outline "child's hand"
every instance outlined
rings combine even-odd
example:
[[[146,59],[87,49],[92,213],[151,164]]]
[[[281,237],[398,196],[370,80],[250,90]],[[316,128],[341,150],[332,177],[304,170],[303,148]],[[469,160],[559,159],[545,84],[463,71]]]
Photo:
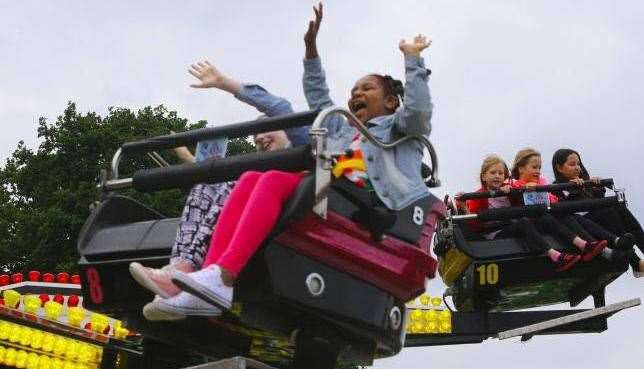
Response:
[[[203,62],[199,62],[196,64],[192,64],[189,73],[201,81],[197,84],[191,84],[190,87],[197,88],[217,88],[234,94],[238,94],[242,87],[241,83],[235,80],[234,80],[223,74],[208,61],[204,60]]]
[[[199,62],[196,64],[192,64],[190,70],[189,68],[189,73],[195,77],[200,80],[201,83],[195,84],[191,84],[190,87],[197,88],[221,88],[222,84],[226,77],[208,61],[204,60],[203,62]]]
[[[601,182],[601,178],[599,177],[594,177],[590,179],[591,182],[597,185],[599,185]]]
[[[506,185],[501,187],[500,186],[499,191],[503,193],[508,194],[510,193],[511,189],[510,185]]]
[[[399,44],[399,48],[405,56],[420,56],[420,53],[425,49],[430,46],[432,41],[428,39],[423,35],[420,34],[415,37],[413,41],[408,43],[405,39],[402,39]]]
[[[323,6],[321,1],[316,8],[314,5],[313,9],[315,14],[315,20],[310,21],[308,27],[307,31],[304,36],[305,45],[306,49],[305,56],[308,59],[312,59],[318,57],[317,46],[316,42],[318,33],[321,23],[323,15]]]
[[[578,185],[579,186],[583,186],[584,184],[584,180],[581,178],[573,178],[575,179],[571,179],[570,182],[572,182]]]

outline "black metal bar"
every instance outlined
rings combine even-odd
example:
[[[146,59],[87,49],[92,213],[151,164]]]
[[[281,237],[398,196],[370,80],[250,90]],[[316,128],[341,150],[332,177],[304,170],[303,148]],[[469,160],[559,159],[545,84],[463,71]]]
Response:
[[[482,192],[478,192],[466,193],[456,197],[457,200],[465,201],[465,200],[489,198],[508,196],[508,194],[498,191],[484,191]],[[554,184],[538,186],[528,191],[545,192],[549,192],[560,191],[579,188],[580,186],[572,181],[567,183]],[[614,183],[612,177],[607,179],[603,179],[597,184],[591,181],[586,181],[582,187],[612,187]],[[526,189],[511,189],[510,195],[520,194],[527,191]]]
[[[195,164],[186,164],[163,168],[157,168],[142,170],[135,172],[133,178],[133,186],[137,191],[146,192],[152,192],[165,189],[188,187],[198,183],[216,183],[234,180],[246,171],[251,170],[263,171],[268,170],[281,170],[294,172],[313,169],[315,165],[309,145],[271,152],[262,152],[250,153],[222,159],[214,159]]]
[[[476,219],[481,221],[514,219],[526,216],[532,218],[537,217],[546,213],[561,214],[567,214],[584,211],[589,211],[593,209],[614,206],[619,203],[617,196],[611,196],[598,199],[560,202],[552,204],[549,208],[544,205],[534,205],[518,207],[513,207],[490,209],[479,212]]]
[[[217,127],[193,130],[130,142],[124,143],[121,147],[122,152],[125,154],[172,148],[197,143],[195,142],[222,137],[234,138],[239,137],[246,137],[257,133],[273,131],[310,125],[317,115],[319,111],[313,110],[274,117],[249,121]]]

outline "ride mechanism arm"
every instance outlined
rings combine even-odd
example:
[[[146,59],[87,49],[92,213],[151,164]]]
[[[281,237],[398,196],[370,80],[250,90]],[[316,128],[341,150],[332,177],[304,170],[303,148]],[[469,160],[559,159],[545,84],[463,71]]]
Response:
[[[326,143],[328,130],[322,127],[332,113],[343,115],[361,134],[375,146],[384,150],[391,149],[408,140],[419,140],[428,150],[432,164],[426,182],[429,187],[439,187],[437,155],[431,143],[426,137],[419,135],[407,136],[391,143],[383,143],[373,136],[362,122],[346,109],[338,107],[330,107],[320,111],[316,110],[245,122],[218,127],[201,129],[136,141],[123,144],[114,155],[112,162],[111,179],[104,173],[98,188],[109,191],[134,187],[137,191],[150,192],[166,189],[191,186],[197,183],[214,183],[233,180],[246,171],[275,169],[289,171],[315,170],[316,180],[316,204],[313,210],[322,217],[326,219],[327,200],[326,195],[331,179],[330,169],[335,158],[342,153],[328,152]],[[206,160],[200,163],[168,166],[154,150],[167,149],[195,143],[199,141],[220,137],[237,138],[259,133],[309,125],[313,121],[310,133],[312,139],[311,146],[303,146],[271,152],[251,153],[226,158]],[[147,153],[161,168],[146,169],[137,171],[129,178],[119,178],[119,165],[123,156],[138,153]]]

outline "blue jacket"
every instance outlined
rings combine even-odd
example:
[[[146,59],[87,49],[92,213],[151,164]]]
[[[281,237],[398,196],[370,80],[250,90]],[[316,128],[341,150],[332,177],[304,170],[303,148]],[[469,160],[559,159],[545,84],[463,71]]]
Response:
[[[368,176],[378,196],[387,207],[394,210],[400,210],[418,199],[430,195],[421,175],[421,165],[424,146],[416,141],[408,141],[391,150],[380,150],[364,139],[360,146],[366,161]],[[430,121],[433,107],[427,82],[428,74],[421,57],[405,57],[405,68],[406,78],[403,104],[394,114],[372,118],[367,124],[369,131],[378,139],[387,143],[392,142],[407,135],[430,135]],[[334,105],[329,96],[329,91],[325,81],[325,74],[319,58],[304,60],[304,69],[303,84],[305,96],[311,109],[320,109]],[[329,131],[328,149],[335,151],[342,151],[348,148],[357,131],[346,122],[343,117],[337,115],[329,118],[325,126]]]
[[[293,111],[290,102],[283,98],[272,95],[261,86],[252,84],[244,84],[239,94],[235,95],[237,99],[254,107],[267,116],[272,117],[292,113]],[[214,140],[202,141],[197,144],[195,159],[198,163],[209,158],[220,158],[225,156],[228,140],[224,138]],[[310,139],[308,133],[309,127],[298,127],[284,130],[292,146],[304,145],[309,143]]]

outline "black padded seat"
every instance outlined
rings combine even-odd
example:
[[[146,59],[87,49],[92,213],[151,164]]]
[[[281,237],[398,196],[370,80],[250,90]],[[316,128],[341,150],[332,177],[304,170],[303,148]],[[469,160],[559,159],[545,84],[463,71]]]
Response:
[[[490,240],[484,239],[475,240],[467,239],[459,226],[454,226],[454,235],[456,247],[474,260],[487,260],[505,258],[510,258],[532,256],[540,255],[544,252],[536,252],[531,249],[528,240],[524,238],[506,238]],[[554,237],[549,235],[544,235],[545,239],[551,247],[557,250],[565,250],[570,249]]]

